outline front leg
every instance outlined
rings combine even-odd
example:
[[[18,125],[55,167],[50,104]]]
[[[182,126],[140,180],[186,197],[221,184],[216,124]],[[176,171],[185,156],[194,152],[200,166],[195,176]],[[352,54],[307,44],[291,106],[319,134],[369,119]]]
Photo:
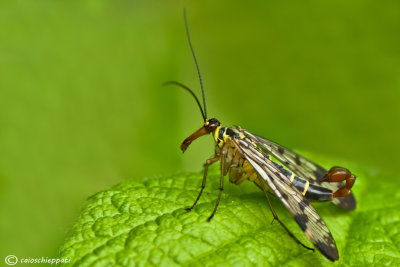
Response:
[[[216,204],[212,213],[208,219],[207,218],[208,223],[214,216],[218,207],[221,197],[223,189],[224,167],[225,169],[225,157],[227,153],[225,149],[223,149],[221,153],[221,165],[220,182],[219,193]]]
[[[201,196],[206,184],[207,173],[208,171],[208,167],[212,164],[220,160],[220,157],[215,157],[213,158],[207,159],[205,164],[204,165],[204,174],[202,182],[201,189],[195,201],[191,207],[185,209],[186,211],[190,211],[194,208]]]

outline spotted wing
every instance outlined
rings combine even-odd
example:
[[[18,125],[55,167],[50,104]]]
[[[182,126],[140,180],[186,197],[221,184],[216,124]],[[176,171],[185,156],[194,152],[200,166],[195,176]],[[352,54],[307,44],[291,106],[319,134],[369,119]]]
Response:
[[[330,189],[334,192],[345,185],[341,182],[337,183],[320,182],[328,171],[326,169],[304,157],[280,145],[259,136],[253,134],[246,130],[242,129],[245,136],[252,140],[264,151],[271,154],[285,166],[299,176],[307,180],[311,183],[318,184]],[[345,197],[332,199],[332,202],[343,209],[352,210],[356,208],[356,203],[354,195],[352,193]]]
[[[236,138],[232,140],[237,148],[274,193],[281,201],[293,216],[295,220],[307,237],[320,252],[327,258],[332,261],[336,261],[339,257],[337,248],[334,240],[328,228],[317,212],[302,195],[289,181],[275,164],[270,160],[268,155],[262,152],[248,139]]]
[[[320,181],[324,177],[327,172],[324,168],[319,165],[296,153],[282,146],[271,141],[258,136],[251,133],[246,130],[243,130],[246,136],[247,136],[253,140],[255,140],[260,147],[267,152],[270,153],[289,169],[296,173],[299,176],[309,180],[310,182],[315,181]]]

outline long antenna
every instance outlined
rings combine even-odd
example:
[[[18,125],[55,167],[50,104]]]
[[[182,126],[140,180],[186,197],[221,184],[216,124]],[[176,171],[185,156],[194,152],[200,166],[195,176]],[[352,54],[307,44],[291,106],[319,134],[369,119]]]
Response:
[[[192,46],[189,31],[186,13],[186,8],[184,8],[184,18],[187,37],[192,54],[195,62],[199,78],[200,82],[203,100],[203,102],[204,112],[203,117],[205,121],[207,119],[207,115],[205,97],[204,90],[203,86],[202,79],[200,71],[198,64],[193,47]]]
[[[164,86],[172,84],[176,85],[188,91],[195,99],[200,109],[202,116],[204,120],[205,121],[206,121],[206,117],[199,100],[193,91],[189,88],[181,83],[174,81],[169,81],[167,82],[166,82],[162,85]]]

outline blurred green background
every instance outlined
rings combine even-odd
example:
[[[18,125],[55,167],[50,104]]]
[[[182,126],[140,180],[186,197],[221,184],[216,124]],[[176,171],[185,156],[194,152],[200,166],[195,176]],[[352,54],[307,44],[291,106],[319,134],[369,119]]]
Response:
[[[217,117],[226,125],[236,124],[289,147],[349,160],[385,172],[394,172],[399,161],[400,69],[400,4],[396,1],[337,1],[328,4],[320,1],[148,1],[1,1],[0,6],[0,243],[1,257],[12,254],[22,257],[56,256],[67,231],[77,217],[80,207],[88,196],[124,180],[187,171],[199,171],[205,159],[213,154],[212,138],[203,138],[194,143],[183,157],[178,147],[182,140],[202,125],[202,119],[193,99],[181,89],[160,86],[167,80],[180,81],[200,92],[195,67],[186,39],[183,20],[183,6],[187,7],[192,40],[204,78],[209,115]]]

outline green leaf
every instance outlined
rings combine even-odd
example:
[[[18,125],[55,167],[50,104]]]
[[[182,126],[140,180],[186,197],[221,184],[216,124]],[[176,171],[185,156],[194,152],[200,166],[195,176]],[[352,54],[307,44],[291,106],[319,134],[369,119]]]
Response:
[[[276,222],[271,224],[272,218],[263,193],[251,183],[246,182],[239,186],[232,185],[225,178],[225,188],[221,202],[215,217],[211,222],[207,222],[207,217],[211,214],[218,194],[219,178],[219,169],[217,165],[210,169],[206,188],[197,206],[190,213],[183,210],[192,204],[198,193],[202,178],[202,172],[181,174],[170,176],[124,182],[89,198],[60,251],[61,257],[71,258],[71,265],[85,265],[105,266],[118,265],[145,266],[149,265],[164,266],[184,265],[209,266],[242,266],[246,265],[281,266],[332,266],[320,253],[308,251],[296,244]],[[354,190],[359,205],[355,211],[344,211],[330,203],[321,203],[313,204],[326,222],[337,243],[341,259],[333,264],[361,266],[370,265],[400,265],[400,217],[399,213],[400,199],[400,191],[391,178],[373,170],[345,165],[358,175]],[[281,203],[275,198],[272,203],[280,218],[303,243],[310,244]]]

